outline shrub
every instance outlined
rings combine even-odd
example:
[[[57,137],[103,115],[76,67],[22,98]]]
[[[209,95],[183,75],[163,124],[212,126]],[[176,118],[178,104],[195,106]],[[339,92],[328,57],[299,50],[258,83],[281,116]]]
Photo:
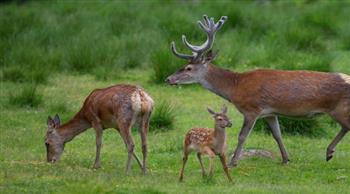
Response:
[[[19,94],[13,95],[15,94],[10,94],[10,98],[9,100],[10,104],[21,107],[27,107],[34,108],[39,106],[43,102],[43,98],[42,95],[37,93],[37,86],[32,84],[31,85],[25,86]]]
[[[165,101],[161,101],[158,106],[156,106],[151,118],[150,125],[150,131],[167,131],[173,129],[173,125],[175,120],[175,114],[173,106],[169,103]]]
[[[332,122],[322,123],[319,118],[309,119],[300,119],[283,117],[279,117],[279,122],[282,133],[284,133],[292,135],[304,135],[310,137],[323,137],[327,135],[327,132],[324,130],[323,123],[328,125]],[[259,131],[270,132],[270,129],[266,121],[262,119],[259,119],[256,123],[254,129],[254,130]]]
[[[177,68],[175,64],[176,57],[174,57],[170,50],[170,48],[166,49],[165,48],[155,51],[151,57],[152,69],[153,67],[152,81],[159,84],[165,83],[165,81],[166,77],[175,72]]]

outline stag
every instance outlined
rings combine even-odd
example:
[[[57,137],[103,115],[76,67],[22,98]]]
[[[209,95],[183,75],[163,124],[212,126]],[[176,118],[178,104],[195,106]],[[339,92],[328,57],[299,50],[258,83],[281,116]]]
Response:
[[[128,152],[128,156],[126,168],[126,173],[130,172],[132,157],[134,157],[145,175],[146,171],[147,149],[147,132],[148,132],[150,116],[153,109],[153,100],[142,88],[131,85],[116,85],[107,88],[94,90],[86,99],[81,109],[71,120],[66,123],[61,125],[60,117],[57,114],[53,119],[49,116],[47,121],[48,129],[45,138],[45,145],[47,149],[47,161],[54,163],[58,161],[64,149],[65,144],[70,141],[75,137],[90,128],[94,128],[96,132],[96,156],[94,166],[94,168],[100,168],[100,153],[102,142],[102,138],[103,130],[107,128],[113,128],[117,129],[125,143]],[[134,142],[131,133],[131,129],[135,124],[141,135],[143,159],[142,164],[134,152]]]
[[[203,15],[204,22],[198,21],[199,27],[207,34],[207,41],[198,47],[189,43],[183,34],[182,39],[183,43],[192,51],[192,55],[179,53],[176,49],[174,41],[171,44],[171,50],[178,57],[189,61],[186,65],[167,78],[166,82],[171,85],[183,84],[198,83],[210,91],[218,95],[232,103],[244,117],[244,121],[238,137],[238,143],[229,163],[230,167],[236,166],[244,143],[247,137],[251,131],[257,119],[262,118],[266,120],[279,147],[282,157],[282,163],[285,164],[290,160],[282,140],[280,128],[278,120],[278,116],[302,116],[310,117],[320,113],[326,113],[338,123],[342,126],[340,131],[329,145],[326,152],[326,160],[329,161],[333,156],[336,146],[350,129],[350,76],[340,73],[331,73],[311,71],[289,71],[265,69],[261,69],[240,73],[227,70],[217,67],[211,63],[217,55],[211,49],[215,38],[215,34],[223,25],[227,19],[225,15],[215,24],[214,19]]]

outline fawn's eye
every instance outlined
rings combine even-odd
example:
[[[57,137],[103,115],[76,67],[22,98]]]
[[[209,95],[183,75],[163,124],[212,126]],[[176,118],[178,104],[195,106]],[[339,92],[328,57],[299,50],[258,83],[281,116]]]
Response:
[[[191,71],[192,69],[192,67],[186,67],[185,70],[187,71]]]

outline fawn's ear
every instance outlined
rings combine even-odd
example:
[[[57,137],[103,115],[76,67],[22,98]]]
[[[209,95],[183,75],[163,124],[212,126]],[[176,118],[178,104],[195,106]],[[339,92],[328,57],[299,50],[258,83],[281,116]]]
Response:
[[[56,128],[60,126],[60,119],[58,115],[59,114],[56,114],[53,120]]]
[[[213,115],[217,115],[216,114],[213,110],[208,107],[207,108],[208,112]]]
[[[227,113],[227,109],[228,110],[226,105],[224,104],[222,108],[222,113],[225,114]]]

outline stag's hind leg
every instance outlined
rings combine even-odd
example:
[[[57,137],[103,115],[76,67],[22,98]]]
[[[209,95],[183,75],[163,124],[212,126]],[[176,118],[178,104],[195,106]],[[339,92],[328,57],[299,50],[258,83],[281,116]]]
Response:
[[[330,113],[331,117],[337,121],[341,126],[341,131],[340,131],[329,145],[327,149],[326,156],[326,160],[328,161],[332,158],[335,151],[335,148],[336,146],[341,140],[350,130],[350,109],[349,104],[345,104],[345,106],[338,106],[336,110]]]
[[[96,169],[100,168],[100,152],[102,144],[102,140],[103,128],[101,125],[102,124],[97,123],[93,123],[93,128],[95,129],[96,135],[96,153],[95,162],[93,168]]]

